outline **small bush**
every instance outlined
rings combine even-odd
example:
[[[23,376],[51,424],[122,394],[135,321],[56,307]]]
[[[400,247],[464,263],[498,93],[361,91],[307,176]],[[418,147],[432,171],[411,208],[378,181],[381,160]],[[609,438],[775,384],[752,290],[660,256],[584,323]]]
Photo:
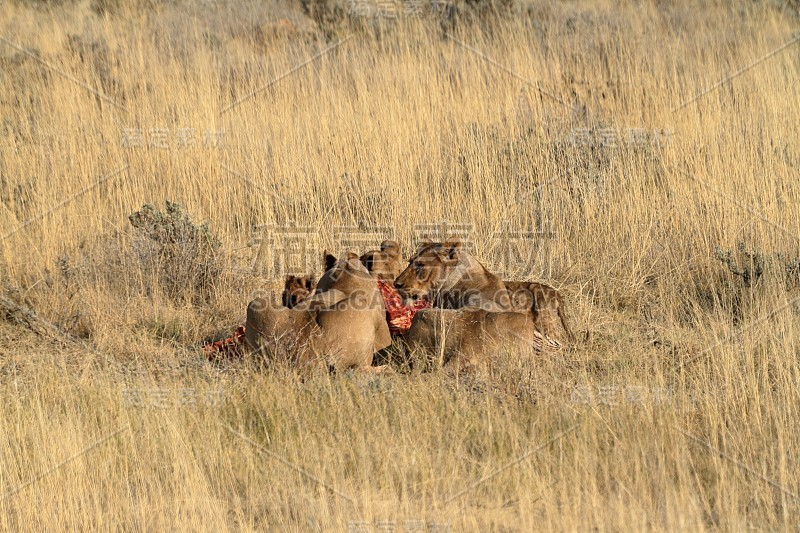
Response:
[[[220,242],[211,232],[207,224],[195,225],[181,205],[167,201],[165,214],[149,204],[129,216],[130,223],[134,227],[139,238],[134,240],[134,245],[143,263],[155,262],[160,286],[168,297],[177,301],[182,301],[192,297],[205,301],[209,300],[221,273],[216,254],[220,246]]]
[[[741,241],[738,245],[737,252],[738,260],[734,256],[733,251],[717,247],[715,251],[715,257],[721,262],[727,266],[729,271],[735,275],[740,277],[747,288],[755,286],[762,278],[769,276],[773,281],[782,281],[788,291],[794,288],[800,281],[800,257],[777,253],[771,254],[762,252],[754,247],[749,249],[745,243]]]

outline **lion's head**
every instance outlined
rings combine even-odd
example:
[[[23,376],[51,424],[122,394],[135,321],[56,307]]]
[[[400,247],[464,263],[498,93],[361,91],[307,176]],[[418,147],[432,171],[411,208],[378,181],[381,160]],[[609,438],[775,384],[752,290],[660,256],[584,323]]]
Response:
[[[386,240],[381,243],[379,250],[369,251],[363,254],[360,258],[361,261],[375,279],[393,282],[403,270],[403,263],[400,246],[396,241]]]
[[[294,308],[296,305],[310,297],[316,288],[316,283],[313,279],[312,275],[307,274],[303,276],[288,275],[286,278],[282,298],[283,305],[288,308]]]
[[[326,271],[317,283],[316,295],[320,295],[330,291],[345,295],[357,294],[364,295],[370,295],[378,289],[374,280],[357,255],[349,251],[339,259],[326,251],[324,254]]]
[[[410,259],[407,268],[395,279],[395,286],[403,298],[416,300],[426,298],[430,299],[432,292],[440,288],[451,274],[458,266],[461,258],[462,242],[455,237],[443,243],[425,242]]]

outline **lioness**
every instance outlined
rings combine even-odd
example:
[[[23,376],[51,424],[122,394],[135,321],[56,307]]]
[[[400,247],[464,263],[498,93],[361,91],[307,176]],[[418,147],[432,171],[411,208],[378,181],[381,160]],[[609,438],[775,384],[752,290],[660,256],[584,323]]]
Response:
[[[558,343],[546,338],[535,329],[533,317],[530,312],[496,312],[473,308],[451,309],[428,308],[420,310],[416,313],[410,329],[403,337],[410,350],[421,350],[437,359],[445,368],[464,369],[477,365],[488,358],[500,346],[514,350],[532,350],[541,351],[545,348],[559,348]]]
[[[403,263],[400,246],[396,241],[386,240],[380,244],[380,249],[366,252],[359,258],[365,267],[375,279],[393,282],[403,269]],[[286,278],[282,298],[285,307],[293,308],[311,296],[316,288],[316,284],[310,275],[298,276],[289,274]]]
[[[316,287],[316,283],[313,279],[312,275],[307,274],[302,276],[287,275],[284,286],[284,290],[282,296],[282,302],[285,308],[293,308],[303,301],[308,299],[314,292]]]
[[[391,344],[391,339],[386,321],[382,297],[374,280],[355,254],[349,253],[340,260],[326,253],[326,272],[319,281],[314,295],[291,309],[277,305],[263,297],[254,298],[247,307],[246,342],[249,348],[273,357],[284,356],[300,368],[316,367],[331,368],[338,372],[351,368],[372,372],[381,372],[386,367],[371,367],[373,354]]]
[[[425,242],[410,259],[407,268],[395,279],[395,286],[403,298],[415,300],[423,298],[429,299],[434,307],[453,309],[468,307],[475,307],[490,311],[513,311],[509,293],[501,279],[489,271],[470,254],[464,250],[460,239],[454,238],[442,243]]]
[[[504,281],[488,270],[463,249],[461,241],[455,238],[443,243],[425,242],[410,260],[408,266],[395,281],[395,286],[403,297],[412,299],[429,298],[434,307],[454,309],[471,306],[494,311],[531,311],[537,329],[548,336],[553,334],[554,315],[559,318],[569,340],[573,342],[574,336],[566,319],[563,298],[557,290],[547,285],[533,282]]]
[[[392,282],[399,276],[403,269],[403,263],[400,246],[397,242],[390,240],[385,240],[380,244],[380,249],[366,252],[359,258],[370,273],[377,279]]]
[[[375,279],[393,282],[403,269],[400,245],[396,241],[386,240],[380,244],[380,249],[366,252],[359,258],[365,267]],[[316,284],[309,274],[301,276],[291,275],[286,276],[282,298],[284,307],[293,308],[303,301],[309,298],[315,292]]]

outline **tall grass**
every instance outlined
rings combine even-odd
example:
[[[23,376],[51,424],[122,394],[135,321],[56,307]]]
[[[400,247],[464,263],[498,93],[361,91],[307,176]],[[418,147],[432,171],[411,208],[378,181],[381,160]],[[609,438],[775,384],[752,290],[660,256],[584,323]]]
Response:
[[[800,519],[796,268],[798,255],[799,43],[767,56],[797,35],[797,19],[779,4],[599,2],[520,4],[479,13],[465,5],[445,24],[430,14],[396,19],[347,19],[316,25],[297,4],[6,4],[0,11],[0,201],[0,274],[4,294],[57,326],[67,337],[36,336],[10,315],[1,320],[0,524],[4,528],[133,528],[317,530],[448,525],[454,530],[796,529]],[[565,353],[536,355],[499,353],[490,367],[468,377],[443,374],[299,378],[289,369],[264,370],[259,361],[205,363],[198,345],[241,324],[252,291],[279,288],[279,276],[254,267],[254,225],[313,229],[315,252],[340,247],[341,227],[389,227],[409,252],[420,223],[464,225],[479,260],[511,277],[545,280],[563,290],[575,329],[592,331],[592,342]],[[177,202],[222,241],[213,261],[226,267],[205,299],[169,297],[127,217],[147,203],[162,209],[166,200]],[[717,258],[718,250],[739,250],[757,250],[765,272],[749,286]],[[522,245],[533,254],[523,262],[507,263],[501,247],[508,230],[534,232]],[[753,254],[733,253],[739,267],[752,268]]]

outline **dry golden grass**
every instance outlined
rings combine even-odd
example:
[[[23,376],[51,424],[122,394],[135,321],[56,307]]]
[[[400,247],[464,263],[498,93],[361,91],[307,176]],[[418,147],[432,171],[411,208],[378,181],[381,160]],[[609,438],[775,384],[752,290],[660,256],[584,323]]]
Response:
[[[800,98],[797,42],[758,62],[797,35],[796,3],[599,2],[557,5],[515,4],[515,14],[460,18],[447,39],[433,16],[332,23],[320,29],[292,3],[208,3],[169,5],[154,12],[143,3],[117,6],[99,17],[88,3],[35,7],[7,1],[0,10],[0,276],[3,296],[30,307],[61,331],[35,334],[11,313],[0,317],[0,526],[4,529],[214,529],[322,530],[447,525],[453,530],[796,530],[800,521],[800,376],[794,260],[798,257]],[[281,280],[252,271],[252,224],[317,228],[319,250],[337,247],[337,226],[386,225],[409,247],[416,223],[445,221],[471,225],[476,254],[486,264],[511,276],[549,281],[563,290],[576,331],[592,330],[592,343],[556,355],[499,354],[490,368],[474,375],[410,374],[373,378],[346,376],[301,379],[289,369],[263,369],[258,360],[209,364],[198,349],[202,341],[229,332],[242,321],[249,296],[256,288],[277,288]],[[222,240],[215,262],[224,270],[206,296],[164,294],[126,217],[147,202],[163,208],[165,200],[177,201]],[[554,232],[534,240],[535,259],[519,266],[504,264],[494,233],[506,227]],[[741,243],[760,252],[765,274],[749,287],[715,257],[717,247],[733,251]],[[661,143],[624,141],[630,129],[673,133]],[[123,131],[142,129],[145,147],[124,146]],[[149,147],[151,129],[168,131],[167,148]],[[194,128],[195,146],[177,146],[182,128]],[[225,131],[221,146],[205,146],[205,131]],[[294,68],[343,39],[348,39],[302,68]],[[602,141],[610,131],[622,132],[616,147]],[[678,110],[722,79],[725,83]]]

